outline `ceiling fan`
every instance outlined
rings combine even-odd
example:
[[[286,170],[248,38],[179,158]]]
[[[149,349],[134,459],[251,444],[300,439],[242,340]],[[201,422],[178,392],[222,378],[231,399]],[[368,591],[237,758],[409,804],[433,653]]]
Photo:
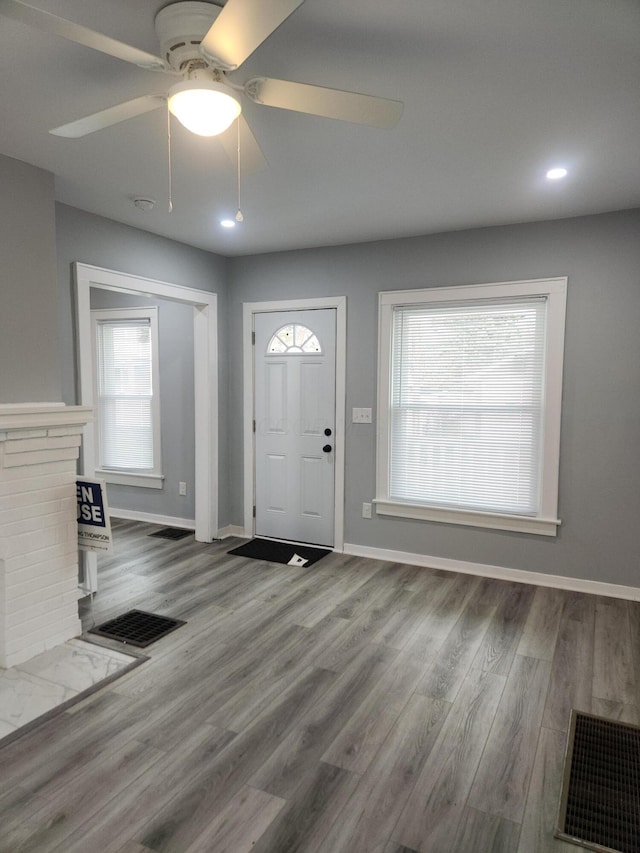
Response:
[[[142,96],[52,129],[50,133],[65,137],[81,137],[168,104],[170,111],[191,131],[207,137],[221,133],[240,115],[242,95],[258,104],[377,127],[393,127],[400,118],[404,106],[400,101],[273,78],[255,77],[239,84],[230,76],[305,0],[228,0],[223,7],[213,3],[184,0],[163,7],[155,16],[155,28],[160,44],[160,56],[153,55],[18,0],[0,0],[0,14],[149,70],[177,76],[182,79],[163,94]],[[247,125],[243,121],[243,135],[257,146]]]

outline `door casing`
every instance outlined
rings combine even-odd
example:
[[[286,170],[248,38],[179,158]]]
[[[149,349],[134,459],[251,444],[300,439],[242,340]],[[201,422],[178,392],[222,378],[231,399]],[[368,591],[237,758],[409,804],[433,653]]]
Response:
[[[249,538],[254,535],[255,465],[253,426],[254,396],[255,385],[252,337],[255,314],[269,312],[329,308],[336,308],[336,412],[335,435],[334,530],[334,551],[342,551],[344,543],[344,520],[346,400],[346,296],[279,301],[243,303],[243,406],[244,464],[244,535]]]

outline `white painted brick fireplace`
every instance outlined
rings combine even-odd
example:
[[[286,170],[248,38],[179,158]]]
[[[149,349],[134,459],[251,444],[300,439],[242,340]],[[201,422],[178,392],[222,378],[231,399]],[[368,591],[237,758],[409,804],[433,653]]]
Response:
[[[57,404],[2,404],[0,408],[0,668],[12,667],[81,633],[81,625],[78,615],[78,563],[75,486],[77,462],[84,424],[92,420],[92,408]]]

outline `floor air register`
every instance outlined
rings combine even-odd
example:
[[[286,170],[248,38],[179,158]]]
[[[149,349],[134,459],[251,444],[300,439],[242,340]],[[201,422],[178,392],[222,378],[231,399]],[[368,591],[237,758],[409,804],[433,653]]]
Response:
[[[568,743],[557,837],[596,851],[615,851],[619,853],[640,853],[640,727],[573,711]]]

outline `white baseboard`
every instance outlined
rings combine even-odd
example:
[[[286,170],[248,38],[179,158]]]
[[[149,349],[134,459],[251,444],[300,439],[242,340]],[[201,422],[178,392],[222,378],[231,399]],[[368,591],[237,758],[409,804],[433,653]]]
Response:
[[[640,588],[619,585],[605,582],[513,569],[406,552],[376,548],[345,543],[343,552],[349,555],[402,563],[467,574],[566,590],[636,601],[640,600]]]
[[[180,528],[195,530],[195,520],[161,515],[123,509],[119,509],[109,506],[109,512],[110,516],[117,518]]]
[[[109,507],[110,516],[117,518],[192,530],[195,530],[195,520],[129,510]],[[236,537],[247,538],[243,526],[235,525],[228,525],[217,532],[217,538],[224,539],[231,537]]]
[[[230,524],[223,528],[218,531],[218,538],[223,539],[231,537],[252,538],[246,536],[245,531],[243,526],[239,525],[234,525]]]

